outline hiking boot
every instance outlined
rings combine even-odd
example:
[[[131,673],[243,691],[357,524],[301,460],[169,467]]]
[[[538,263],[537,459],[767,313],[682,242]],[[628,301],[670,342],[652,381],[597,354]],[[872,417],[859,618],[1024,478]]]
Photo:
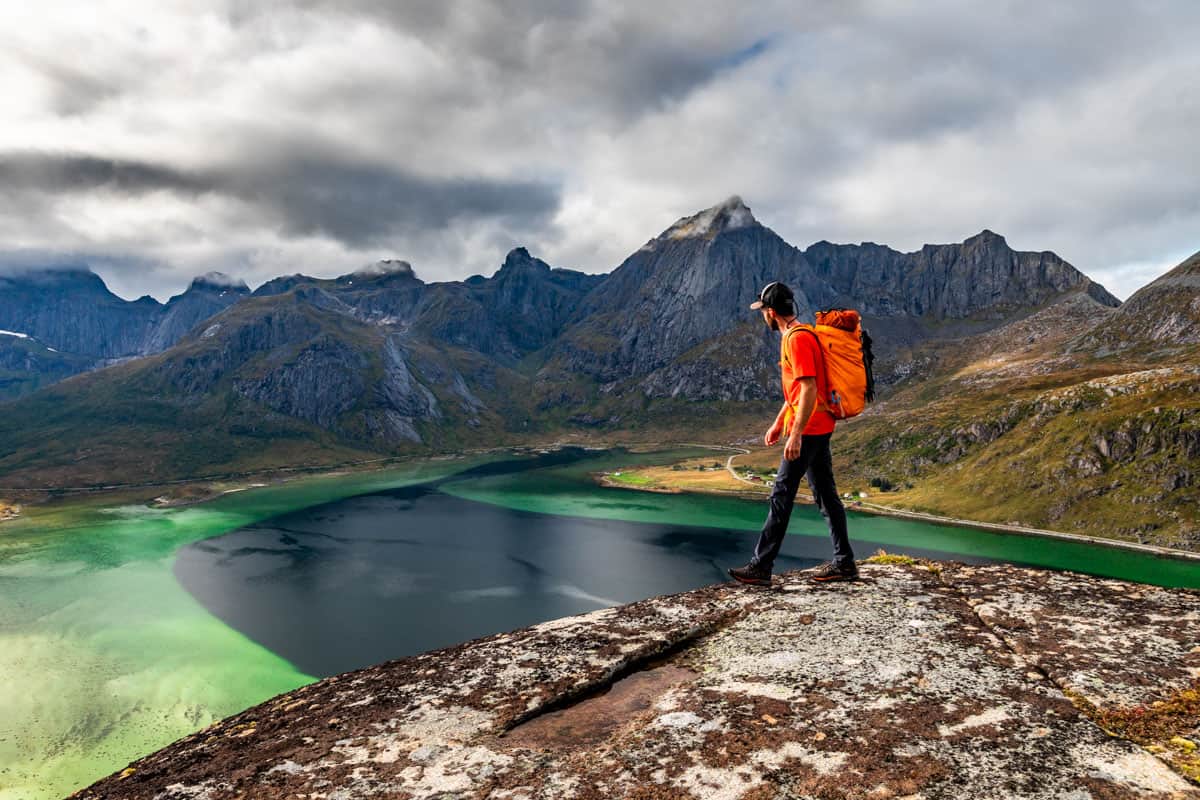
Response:
[[[755,585],[770,585],[771,581],[771,571],[752,564],[747,564],[746,566],[738,568],[732,568],[728,569],[729,575],[738,581],[743,583]]]
[[[845,565],[839,565],[834,562],[827,562],[816,569],[814,573],[810,576],[811,580],[820,582],[841,581],[850,581],[858,578],[858,570],[853,561]]]

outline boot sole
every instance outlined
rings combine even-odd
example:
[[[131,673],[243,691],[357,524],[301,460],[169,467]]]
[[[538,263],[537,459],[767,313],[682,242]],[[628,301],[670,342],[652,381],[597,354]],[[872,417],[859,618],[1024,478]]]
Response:
[[[749,585],[770,586],[772,582],[768,579],[764,580],[760,579],[743,578],[730,573],[730,577],[741,583]]]

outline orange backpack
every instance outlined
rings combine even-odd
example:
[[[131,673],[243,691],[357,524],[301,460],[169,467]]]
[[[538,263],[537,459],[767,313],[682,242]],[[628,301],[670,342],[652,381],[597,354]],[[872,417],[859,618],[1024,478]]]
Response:
[[[793,331],[806,331],[815,337],[822,354],[822,363],[825,373],[826,397],[818,397],[818,403],[836,419],[847,419],[861,414],[867,403],[874,401],[873,354],[871,350],[872,340],[862,327],[860,315],[856,311],[847,309],[834,309],[815,313],[815,325],[797,325],[786,330],[785,337]],[[785,345],[783,352],[788,353]]]

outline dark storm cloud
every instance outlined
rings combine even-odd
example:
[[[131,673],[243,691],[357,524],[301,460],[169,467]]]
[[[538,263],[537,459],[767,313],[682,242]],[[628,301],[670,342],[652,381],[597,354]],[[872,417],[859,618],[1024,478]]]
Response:
[[[206,180],[164,165],[87,155],[21,152],[0,154],[0,194],[15,200],[27,195],[79,192],[105,189],[124,194],[136,194],[163,189],[193,193],[211,188]]]
[[[222,182],[226,189],[269,218],[274,217],[290,232],[303,235],[324,234],[354,247],[385,242],[399,232],[445,228],[476,218],[503,218],[530,229],[543,228],[558,206],[558,192],[553,186],[532,182],[488,180],[473,178],[428,178],[381,165],[306,157],[285,160],[260,169],[244,169],[223,175]]]
[[[261,153],[236,166],[187,171],[160,164],[70,154],[20,153],[0,154],[0,202],[10,209],[22,206],[44,208],[48,196],[105,191],[128,196],[163,190],[186,196],[211,194],[234,198],[246,205],[251,215],[295,235],[324,235],[354,247],[384,242],[399,232],[442,229],[467,220],[490,217],[511,220],[532,231],[543,227],[558,205],[558,190],[544,183],[468,178],[428,178],[385,165],[353,161],[334,153],[319,154],[304,146],[302,154],[278,150],[269,157]]]

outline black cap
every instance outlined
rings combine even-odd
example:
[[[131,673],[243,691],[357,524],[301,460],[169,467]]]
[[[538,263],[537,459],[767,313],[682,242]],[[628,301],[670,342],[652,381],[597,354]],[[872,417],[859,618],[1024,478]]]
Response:
[[[761,290],[758,301],[750,305],[750,309],[770,308],[782,313],[791,313],[794,306],[794,296],[792,291],[783,283],[776,281],[768,284]]]

